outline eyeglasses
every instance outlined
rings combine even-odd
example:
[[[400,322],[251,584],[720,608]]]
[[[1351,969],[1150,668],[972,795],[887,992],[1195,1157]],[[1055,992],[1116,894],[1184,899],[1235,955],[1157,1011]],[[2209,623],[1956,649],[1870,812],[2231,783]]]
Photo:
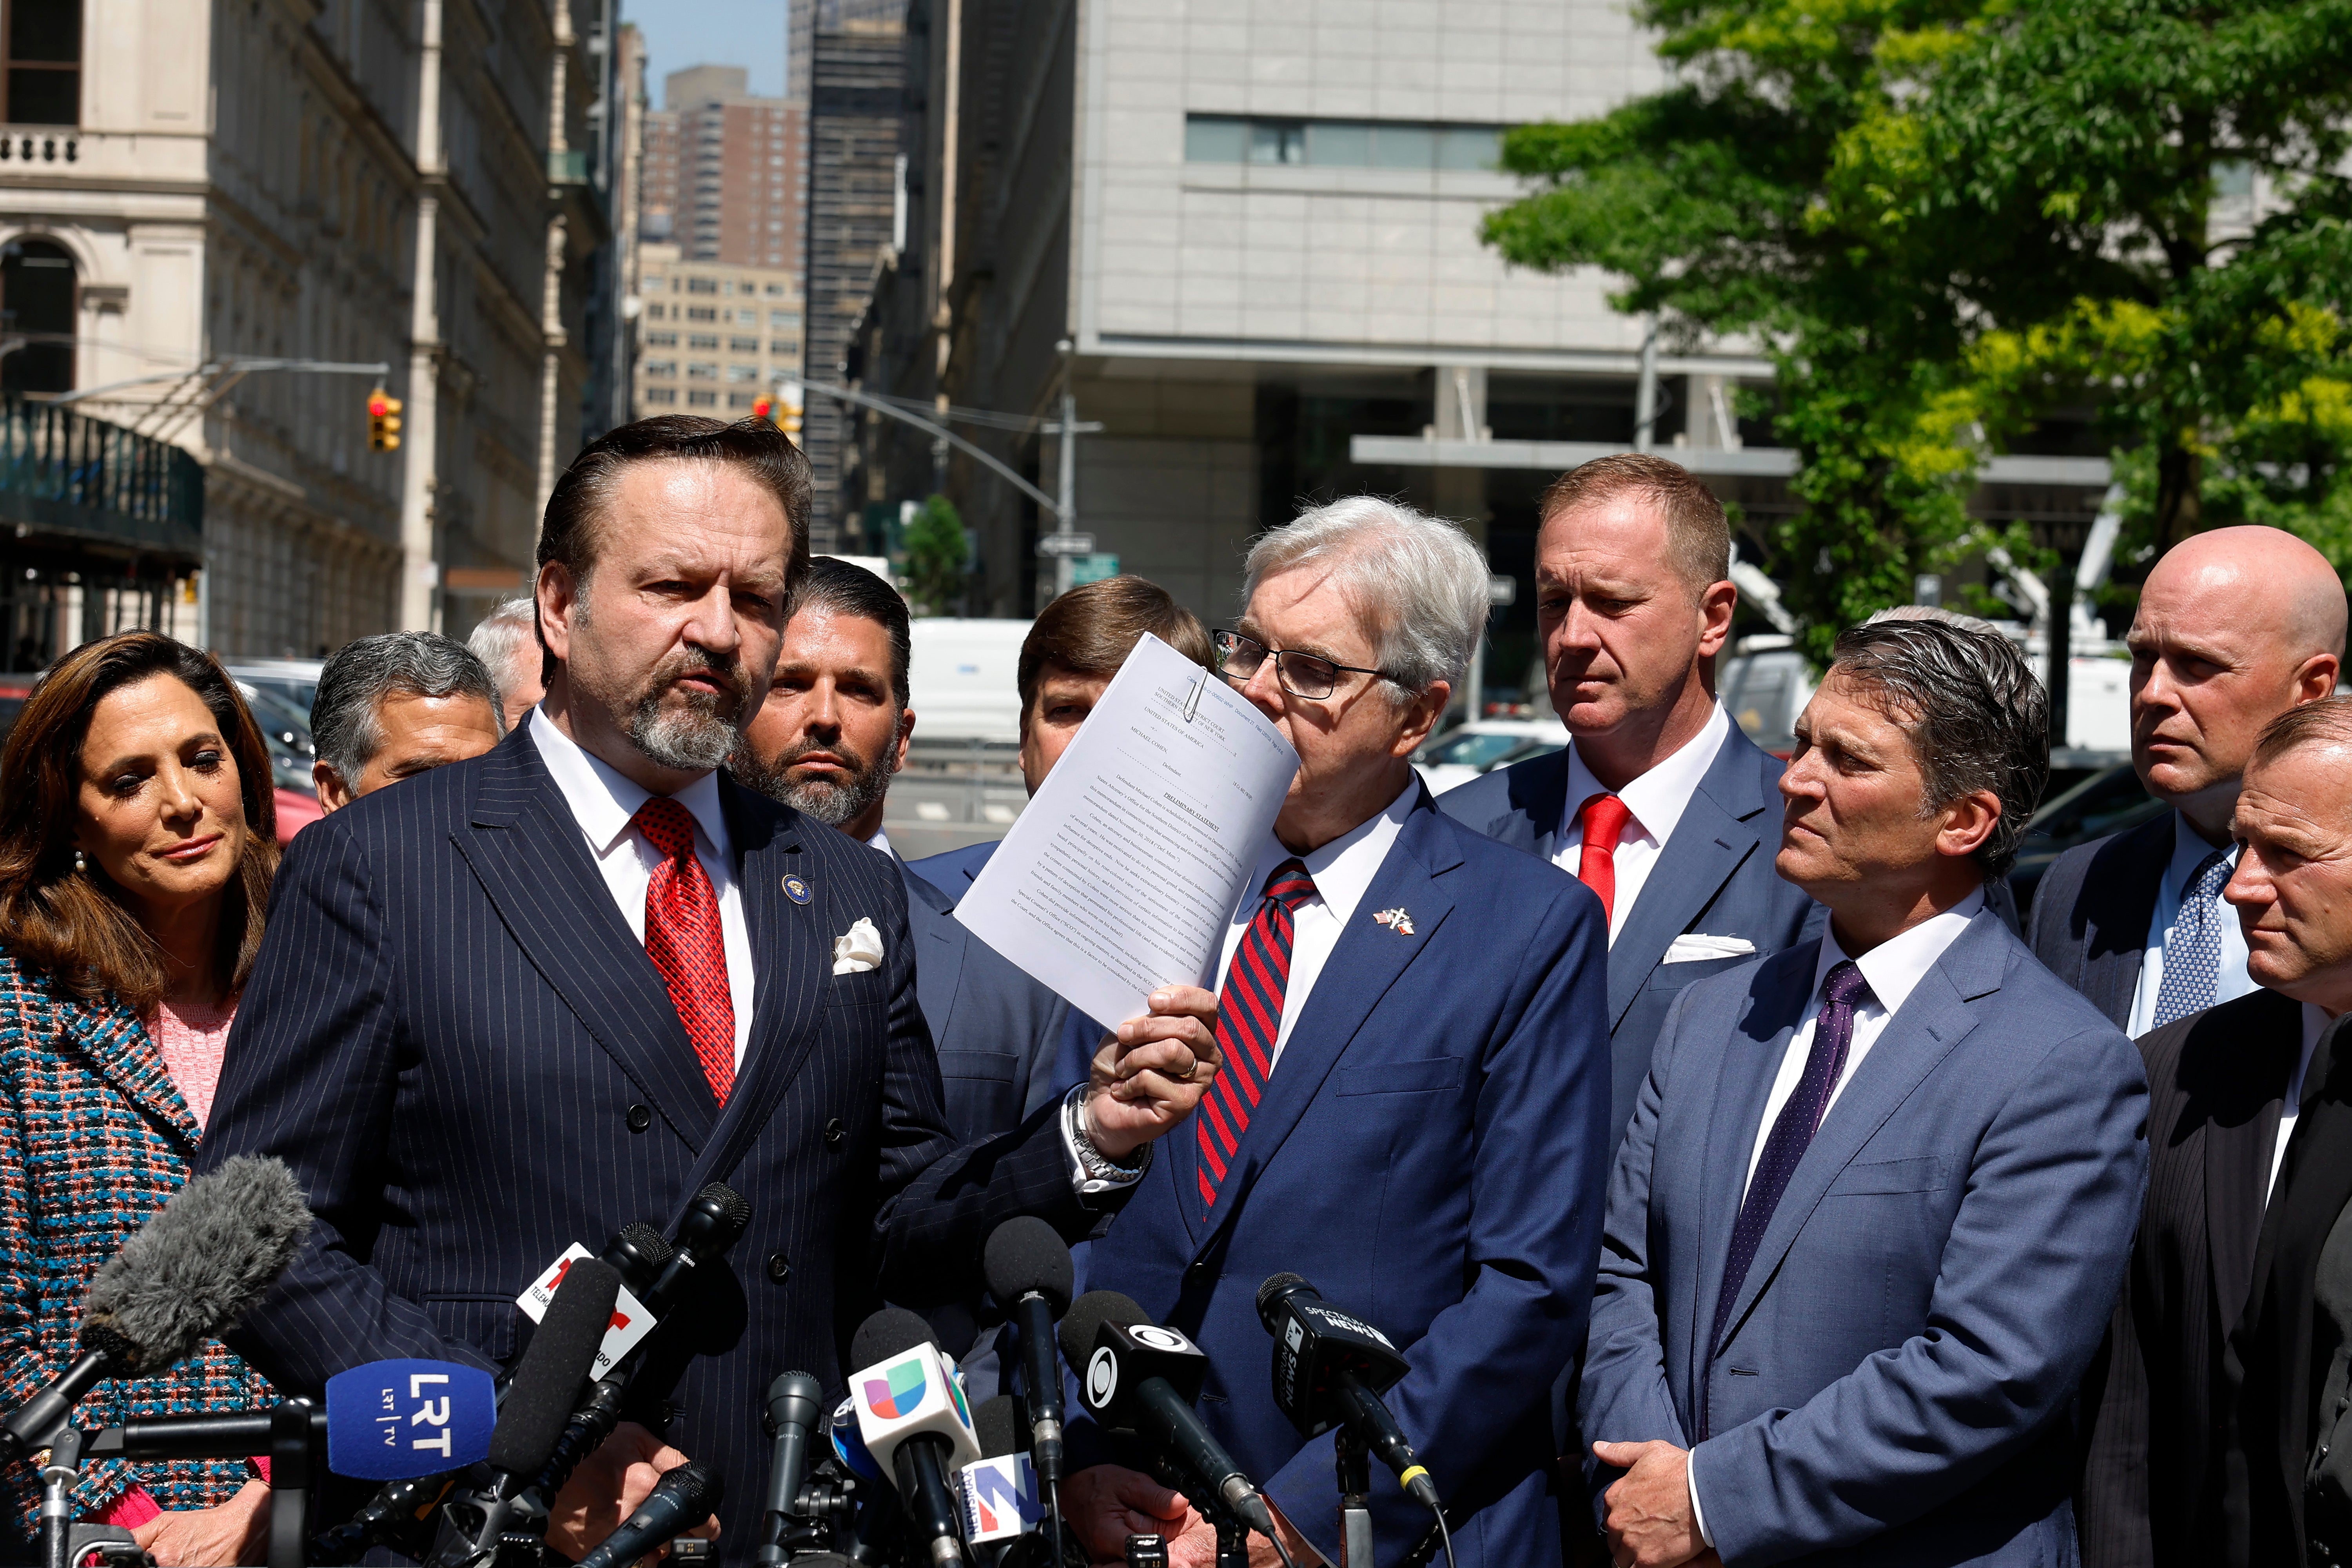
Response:
[[[1309,700],[1324,700],[1332,696],[1340,672],[1362,673],[1391,680],[1395,679],[1382,670],[1341,665],[1317,655],[1297,651],[1271,650],[1258,641],[1235,632],[1220,630],[1210,635],[1218,673],[1237,683],[1245,683],[1255,675],[1270,653],[1274,656],[1280,685],[1292,695]]]

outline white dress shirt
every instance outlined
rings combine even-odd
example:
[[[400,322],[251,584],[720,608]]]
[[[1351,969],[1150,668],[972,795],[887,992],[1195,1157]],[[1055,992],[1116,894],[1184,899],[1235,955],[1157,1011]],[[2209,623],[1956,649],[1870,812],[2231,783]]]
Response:
[[[1676,751],[1615,792],[1631,814],[1613,854],[1614,888],[1610,914],[1610,941],[1613,943],[1693,795],[1715,762],[1731,730],[1730,720],[1718,701],[1699,731]],[[1579,874],[1583,835],[1579,808],[1593,795],[1610,793],[1587,768],[1575,743],[1570,743],[1566,800],[1553,862],[1572,876]]]
[[[2291,1135],[2299,1115],[2299,1101],[2304,1089],[2307,1072],[2317,1041],[2334,1020],[2316,1004],[2302,1004],[2302,1043],[2297,1063],[2283,1099],[2280,1121],[2275,1133],[2265,1200],[2273,1193]]]
[[[608,889],[637,942],[645,941],[646,904],[651,875],[665,858],[630,822],[651,795],[560,731],[539,708],[530,714],[531,737],[582,832]],[[733,1015],[736,1065],[740,1071],[751,1026],[756,988],[751,946],[730,837],[720,803],[716,773],[700,777],[673,796],[695,820],[695,855],[709,879],[719,902]]]
[[[1279,1028],[1268,1070],[1274,1068],[1313,986],[1402,830],[1418,795],[1419,781],[1412,779],[1385,810],[1339,837],[1306,855],[1296,857],[1270,833],[1229,923],[1218,970],[1220,994],[1238,945],[1258,910],[1266,881],[1284,860],[1301,858],[1317,889],[1294,913],[1294,939]]]
[[[2198,866],[2219,847],[2208,844],[2178,811],[2174,815],[2174,854],[2161,876],[2126,1033],[2136,1039],[2154,1029],[2164,972],[2165,950],[2180,921],[2183,897]],[[2220,898],[2218,890],[2213,900],[2219,923],[2220,951],[2213,1005],[2247,994],[2256,988],[2248,973],[2248,951],[2235,910]],[[2238,849],[2230,846],[2228,865],[2235,867]]]
[[[1985,905],[1982,891],[1974,891],[1949,909],[1882,943],[1853,961],[1869,988],[1869,996],[1855,1007],[1847,1056],[1822,1116],[1824,1125],[1841,1094],[1895,1014]],[[1832,931],[1825,928],[1819,950],[1811,995],[1784,1054],[1754,1137],[1748,1171],[1749,1184],[1776,1121],[1801,1083],[1811,1056],[1824,983],[1831,969],[1850,957],[1840,948]],[[1686,1459],[1686,1476],[1695,1524],[1707,1547],[1716,1545],[1704,1520],[1695,1449]]]

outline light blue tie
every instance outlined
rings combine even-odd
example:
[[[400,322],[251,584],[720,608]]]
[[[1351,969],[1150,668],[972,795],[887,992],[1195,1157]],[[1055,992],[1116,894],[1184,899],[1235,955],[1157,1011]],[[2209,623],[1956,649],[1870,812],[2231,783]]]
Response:
[[[2199,864],[2183,893],[2179,915],[2164,950],[2163,973],[2154,1021],[2159,1027],[2179,1018],[2211,1007],[2216,994],[2221,939],[2221,920],[2236,916],[2222,908],[2218,896],[2231,874],[2230,847],[2215,850]]]

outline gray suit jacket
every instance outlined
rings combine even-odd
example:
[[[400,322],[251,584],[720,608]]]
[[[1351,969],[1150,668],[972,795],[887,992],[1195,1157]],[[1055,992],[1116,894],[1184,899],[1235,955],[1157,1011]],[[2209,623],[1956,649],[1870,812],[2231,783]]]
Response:
[[[2072,848],[2055,861],[2038,884],[2027,936],[2035,955],[2061,980],[2073,986],[2120,1028],[2127,1025],[2162,876],[2175,848],[2175,816],[2169,812],[2137,827]]]
[[[1714,1355],[1707,1340],[1765,1100],[1809,1000],[1818,950],[1813,942],[1685,989],[1671,1013],[1613,1174],[1578,1415],[1588,1438],[1688,1444],[1706,1426],[1693,1461],[1707,1523],[1725,1563],[2073,1564],[2071,1397],[2101,1338],[2123,1274],[2145,1182],[2147,1086],[2138,1052],[2077,995],[2057,984],[1990,910],[1979,915],[1893,1016],[1830,1110],[1774,1212]],[[1588,1466],[1596,1495],[1617,1473]]]
[[[1751,962],[1742,957],[1664,963],[1664,956],[1676,936],[1693,932],[1746,938],[1761,957],[1818,932],[1818,906],[1773,869],[1780,831],[1780,760],[1754,745],[1735,726],[1695,792],[1609,952],[1608,984],[1612,1066],[1612,1129],[1621,1132],[1630,1119],[1661,1026],[1674,999],[1692,982]],[[1549,861],[1557,850],[1563,822],[1579,804],[1566,801],[1570,753],[1566,750],[1483,775],[1444,795],[1439,808],[1475,830]]]

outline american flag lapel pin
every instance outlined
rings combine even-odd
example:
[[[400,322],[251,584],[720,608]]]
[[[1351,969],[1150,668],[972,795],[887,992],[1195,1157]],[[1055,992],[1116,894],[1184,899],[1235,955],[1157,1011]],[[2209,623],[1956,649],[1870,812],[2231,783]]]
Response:
[[[1410,916],[1402,907],[1376,911],[1372,917],[1375,922],[1389,927],[1398,934],[1408,936],[1416,934]]]

